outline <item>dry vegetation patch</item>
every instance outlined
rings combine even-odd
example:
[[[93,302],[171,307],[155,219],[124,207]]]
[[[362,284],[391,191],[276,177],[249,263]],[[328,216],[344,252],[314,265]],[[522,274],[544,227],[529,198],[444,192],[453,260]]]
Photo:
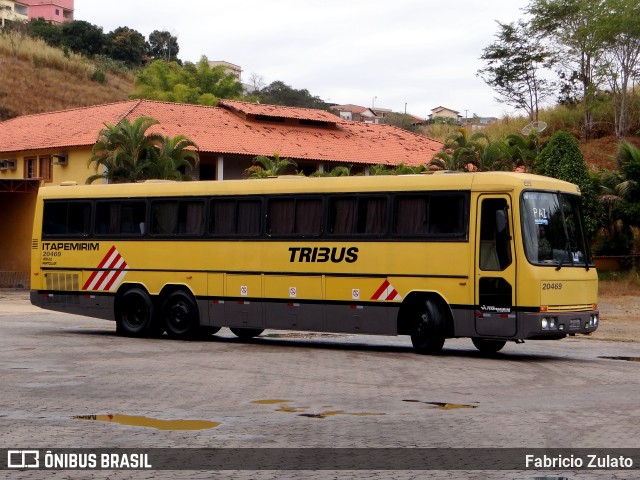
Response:
[[[0,83],[0,120],[12,116],[48,112],[127,100],[134,89],[133,75],[117,75],[106,72],[102,83],[91,80],[98,67],[82,56],[71,53],[66,55],[62,50],[50,47],[40,40],[26,39],[15,57],[12,52],[6,36],[0,36],[0,69],[2,76]]]

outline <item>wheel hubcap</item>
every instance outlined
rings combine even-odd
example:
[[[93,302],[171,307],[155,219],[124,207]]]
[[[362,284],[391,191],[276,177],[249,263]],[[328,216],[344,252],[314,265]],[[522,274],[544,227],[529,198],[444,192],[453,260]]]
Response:
[[[172,307],[170,311],[169,318],[170,323],[178,330],[182,330],[188,327],[190,322],[189,323],[190,312],[188,306],[183,302],[176,302]]]

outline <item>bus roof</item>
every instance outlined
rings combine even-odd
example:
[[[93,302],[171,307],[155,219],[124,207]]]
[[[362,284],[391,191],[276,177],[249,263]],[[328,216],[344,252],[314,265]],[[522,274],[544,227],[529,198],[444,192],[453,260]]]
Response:
[[[521,173],[507,172],[437,172],[430,174],[387,176],[319,177],[287,176],[263,179],[212,181],[177,182],[154,180],[138,183],[48,186],[41,188],[39,195],[45,198],[93,198],[175,196],[232,195],[315,193],[339,193],[438,190],[481,191],[495,192],[518,191],[529,189],[559,191],[579,194],[579,189],[576,185],[553,178]]]

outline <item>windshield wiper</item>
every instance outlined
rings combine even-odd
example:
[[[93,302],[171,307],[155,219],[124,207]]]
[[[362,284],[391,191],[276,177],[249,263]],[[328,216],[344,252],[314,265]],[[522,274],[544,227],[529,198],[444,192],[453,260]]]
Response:
[[[565,236],[566,241],[565,246],[565,253],[569,256],[572,266],[574,266],[574,262],[573,257],[571,251],[571,243],[568,230],[567,225],[566,219],[564,211],[564,205],[563,203],[564,199],[559,194],[560,202],[559,209],[561,213],[563,228]],[[561,270],[563,261],[559,261],[555,271]]]
[[[574,259],[571,250],[570,238],[567,238],[564,250],[564,252],[570,260],[572,266],[576,265],[575,264]],[[560,270],[564,261],[564,258],[563,260],[559,260],[556,269],[556,271]],[[566,230],[566,226],[565,229],[565,234],[567,234]]]

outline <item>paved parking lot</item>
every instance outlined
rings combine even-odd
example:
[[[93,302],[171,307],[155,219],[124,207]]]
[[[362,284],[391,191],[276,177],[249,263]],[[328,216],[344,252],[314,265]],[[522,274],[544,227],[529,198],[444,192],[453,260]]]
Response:
[[[255,341],[243,344],[225,329],[209,340],[191,342],[116,337],[114,324],[101,320],[40,311],[23,302],[0,299],[2,346],[0,353],[0,448],[279,447],[453,447],[640,448],[640,343],[569,338],[558,342],[528,342],[523,345],[508,344],[496,357],[482,356],[467,339],[448,340],[441,356],[432,357],[413,354],[408,338],[308,334],[268,331]],[[108,478],[274,478],[532,478],[533,472],[359,472],[169,472],[110,472]],[[8,478],[93,478],[90,472],[4,472]],[[633,472],[568,472],[554,472],[569,478],[633,478]],[[184,424],[178,420],[192,420],[206,423]],[[106,478],[105,473],[95,472],[95,478]]]

